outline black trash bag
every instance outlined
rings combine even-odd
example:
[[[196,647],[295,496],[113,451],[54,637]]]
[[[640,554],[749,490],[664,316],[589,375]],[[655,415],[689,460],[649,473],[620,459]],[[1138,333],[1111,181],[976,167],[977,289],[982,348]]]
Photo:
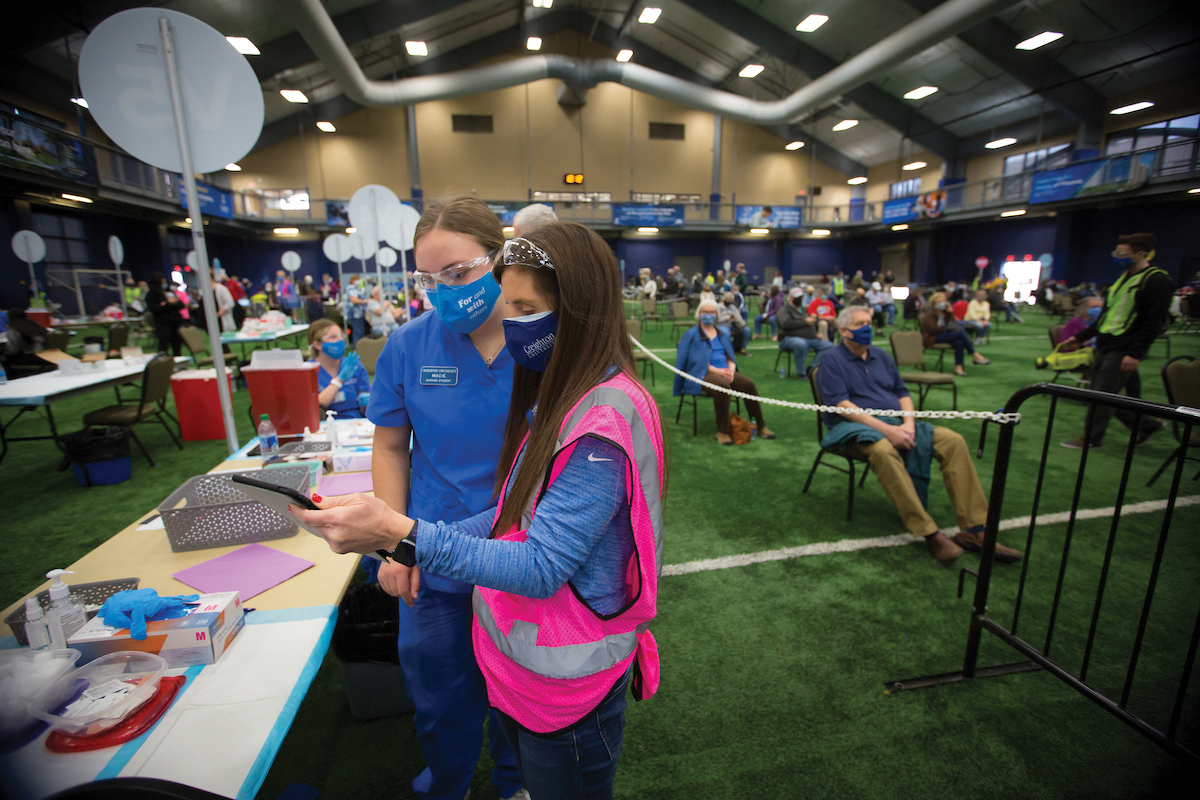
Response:
[[[95,344],[99,345],[103,348],[106,344],[106,338],[99,336],[88,336],[83,338],[84,344]]]
[[[71,462],[82,464],[113,460],[130,457],[130,432],[128,428],[113,426],[93,426],[80,431],[62,436],[61,441],[65,454],[64,460],[58,470],[65,470]]]
[[[387,595],[378,583],[351,586],[339,606],[339,615],[332,638],[332,647],[337,658],[342,662],[353,663],[365,662],[394,665],[399,665],[397,646],[399,616],[398,599]]]

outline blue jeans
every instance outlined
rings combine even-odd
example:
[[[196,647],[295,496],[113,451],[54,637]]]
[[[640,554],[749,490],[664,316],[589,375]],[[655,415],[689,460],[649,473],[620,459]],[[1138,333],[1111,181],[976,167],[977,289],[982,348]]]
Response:
[[[552,798],[556,800],[612,800],[617,761],[622,749],[627,688],[631,674],[627,671],[599,707],[572,728],[555,736],[542,736],[529,731],[503,712],[497,712],[504,732],[516,755],[517,767],[522,783],[533,798]]]
[[[408,693],[415,707],[413,721],[427,766],[412,782],[413,793],[422,800],[461,800],[470,787],[479,755],[484,718],[488,717],[489,748],[496,766],[491,777],[501,797],[509,797],[521,788],[513,753],[501,731],[502,725],[497,711],[489,713],[485,682],[476,662],[471,639],[472,614],[470,593],[445,593],[423,586],[412,609],[400,601],[398,650]]]
[[[970,335],[978,339],[987,335],[989,324],[984,322],[972,320],[964,320],[963,325]]]
[[[807,355],[810,349],[816,354],[832,348],[834,346],[832,342],[824,339],[809,339],[791,336],[780,339],[779,348],[793,353],[797,377],[805,376]]]
[[[956,366],[962,367],[964,363],[964,351],[974,355],[975,351],[968,335],[962,330],[938,333],[935,341],[938,343],[946,343],[951,344],[954,350]]]
[[[886,323],[889,327],[894,324],[896,313],[896,305],[889,303],[883,306],[883,310],[886,315]]]
[[[763,314],[755,316],[754,323],[754,331],[755,335],[760,335],[762,331],[762,325],[764,321],[768,322],[772,336],[777,335],[777,323],[774,316],[768,318]]]
[[[350,342],[351,344],[366,336],[366,319],[361,318],[352,318],[347,320],[351,335]]]

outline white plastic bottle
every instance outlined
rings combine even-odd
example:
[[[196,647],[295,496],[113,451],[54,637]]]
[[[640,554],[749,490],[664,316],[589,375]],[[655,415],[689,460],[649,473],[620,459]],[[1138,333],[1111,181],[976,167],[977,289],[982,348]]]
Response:
[[[36,598],[27,598],[25,602],[25,610],[26,618],[25,631],[29,647],[34,650],[48,647],[51,643],[48,630],[44,618],[44,612]]]
[[[332,410],[326,410],[326,416],[325,427],[327,439],[331,446],[331,450],[336,451],[339,447],[339,443],[336,424],[335,423],[335,412]]]
[[[56,648],[66,648],[68,639],[86,623],[87,619],[83,603],[78,596],[70,594],[70,588],[60,577],[65,574],[74,574],[73,572],[57,569],[48,572],[46,577],[53,580],[49,592],[51,602],[45,617],[52,647]]]
[[[278,439],[277,432],[268,415],[263,413],[260,417],[260,422],[257,433],[259,439],[260,453],[264,462],[270,458],[274,457],[278,451]]]

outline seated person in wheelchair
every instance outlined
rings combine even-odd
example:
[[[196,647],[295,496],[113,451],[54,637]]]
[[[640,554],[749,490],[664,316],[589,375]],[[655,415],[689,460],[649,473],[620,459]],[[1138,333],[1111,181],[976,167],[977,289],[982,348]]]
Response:
[[[736,360],[729,334],[717,328],[718,306],[714,301],[701,300],[696,313],[699,324],[685,332],[680,340],[677,351],[676,368],[696,378],[757,397],[757,389],[753,381],[736,371]],[[729,408],[730,395],[714,391],[713,396],[718,428],[717,441],[724,445],[731,444]],[[774,439],[776,435],[766,427],[760,402],[746,399],[747,413],[757,422],[759,438]],[[699,384],[675,375],[673,391],[674,396],[699,395],[703,389]]]
[[[909,417],[826,414],[826,423],[830,430],[821,444],[826,448],[842,448],[856,458],[866,459],[889,498],[899,511],[904,525],[913,536],[925,539],[930,552],[943,566],[950,566],[964,550],[981,551],[988,504],[964,439],[958,432]],[[817,375],[818,387],[824,404],[848,409],[865,408],[913,411],[913,402],[893,360],[885,351],[872,345],[871,308],[848,306],[837,316],[842,342],[822,357]],[[939,532],[939,527],[926,510],[932,458],[940,462],[943,481],[955,508],[959,530],[952,540]],[[997,543],[995,557],[1002,562],[1018,561],[1020,553]]]

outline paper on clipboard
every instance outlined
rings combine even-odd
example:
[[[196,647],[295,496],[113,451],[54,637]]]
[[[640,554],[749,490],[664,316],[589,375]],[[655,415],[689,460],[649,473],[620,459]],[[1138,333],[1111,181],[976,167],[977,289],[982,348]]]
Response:
[[[282,493],[237,482],[230,481],[238,491],[259,502],[288,519],[294,522],[303,530],[319,538],[324,538],[318,533],[305,526],[303,522],[289,510],[289,506],[296,502]],[[376,554],[369,552],[368,556],[377,560],[383,560]]]

